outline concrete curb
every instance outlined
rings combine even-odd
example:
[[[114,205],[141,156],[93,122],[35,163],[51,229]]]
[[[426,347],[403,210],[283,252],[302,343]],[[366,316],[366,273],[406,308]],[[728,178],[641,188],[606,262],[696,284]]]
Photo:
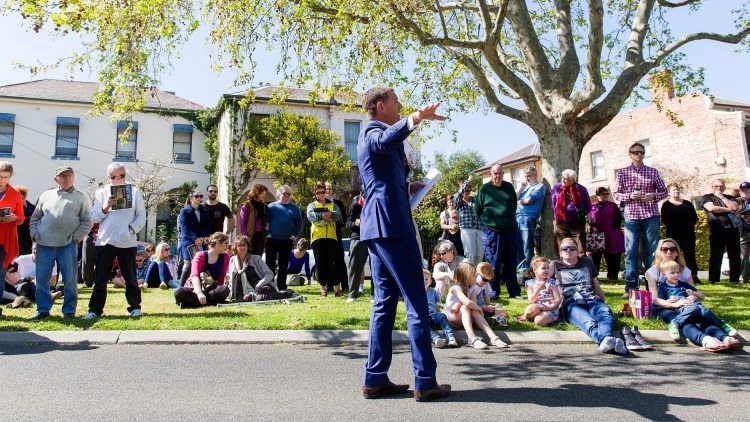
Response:
[[[160,330],[145,331],[38,331],[0,332],[0,345],[114,345],[161,344],[276,344],[280,343],[337,345],[342,344],[368,344],[368,334],[366,330]],[[496,331],[500,338],[512,345],[535,344],[586,344],[592,341],[581,331]],[[675,344],[668,334],[666,330],[642,330],[643,336],[654,345]],[[406,331],[393,331],[393,344],[408,344],[408,335]],[[468,339],[464,331],[456,331],[456,338],[461,343],[466,343]],[[740,339],[745,345],[750,344],[746,339],[750,332],[740,331]]]

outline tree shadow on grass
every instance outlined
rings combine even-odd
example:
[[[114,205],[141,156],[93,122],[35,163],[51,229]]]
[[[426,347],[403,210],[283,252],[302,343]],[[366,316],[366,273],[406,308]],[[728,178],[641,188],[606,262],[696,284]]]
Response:
[[[479,402],[517,404],[533,404],[553,408],[571,407],[588,408],[612,408],[630,411],[648,420],[679,420],[674,416],[668,413],[670,406],[702,406],[716,404],[716,401],[681,396],[674,397],[663,394],[641,392],[633,388],[595,386],[580,384],[564,384],[554,388],[535,387],[531,388],[496,388],[456,391],[443,401],[468,403]]]

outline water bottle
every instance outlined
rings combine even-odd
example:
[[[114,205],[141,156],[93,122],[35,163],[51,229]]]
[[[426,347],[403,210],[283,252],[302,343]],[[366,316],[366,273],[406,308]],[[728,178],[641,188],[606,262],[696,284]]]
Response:
[[[508,313],[503,307],[502,303],[498,302],[495,306],[495,314],[493,318],[498,325],[502,327],[508,327]]]

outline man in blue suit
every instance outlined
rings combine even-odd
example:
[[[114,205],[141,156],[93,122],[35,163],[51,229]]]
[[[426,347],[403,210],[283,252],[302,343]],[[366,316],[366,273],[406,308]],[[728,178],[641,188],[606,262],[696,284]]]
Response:
[[[390,381],[387,374],[392,358],[392,331],[395,319],[399,293],[404,297],[415,381],[414,397],[418,401],[427,401],[444,397],[450,393],[450,385],[438,385],[436,379],[436,362],[431,349],[430,323],[421,265],[422,260],[409,205],[409,168],[404,146],[405,140],[422,120],[446,120],[436,113],[439,103],[428,104],[405,118],[400,117],[401,105],[393,88],[373,88],[365,93],[363,105],[371,120],[360,133],[358,143],[358,162],[366,197],[361,215],[360,239],[368,245],[372,267],[374,288],[374,304],[370,322],[369,349],[362,391],[365,399],[405,393],[410,386],[396,384]]]

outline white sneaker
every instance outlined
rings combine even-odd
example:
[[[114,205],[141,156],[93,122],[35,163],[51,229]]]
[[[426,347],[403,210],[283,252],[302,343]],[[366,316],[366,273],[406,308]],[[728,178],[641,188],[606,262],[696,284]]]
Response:
[[[619,355],[626,356],[629,352],[623,340],[619,338],[615,338],[615,344],[614,351]]]
[[[348,297],[346,301],[346,303],[352,303],[356,301],[356,299],[352,297]]]
[[[81,318],[83,320],[90,321],[98,318],[100,317],[96,314],[92,312],[90,312]]]
[[[169,288],[167,284],[166,283],[162,281],[159,286],[160,289],[163,290],[167,290]]]
[[[478,337],[475,337],[474,339],[469,342],[469,346],[476,349],[484,349],[488,347],[486,343],[484,343],[482,339]]]
[[[139,309],[135,309],[130,312],[130,316],[133,318],[137,318],[142,316],[143,314],[141,310]]]
[[[599,351],[606,353],[614,349],[616,345],[616,340],[615,338],[611,336],[606,336],[602,341],[599,346]]]

